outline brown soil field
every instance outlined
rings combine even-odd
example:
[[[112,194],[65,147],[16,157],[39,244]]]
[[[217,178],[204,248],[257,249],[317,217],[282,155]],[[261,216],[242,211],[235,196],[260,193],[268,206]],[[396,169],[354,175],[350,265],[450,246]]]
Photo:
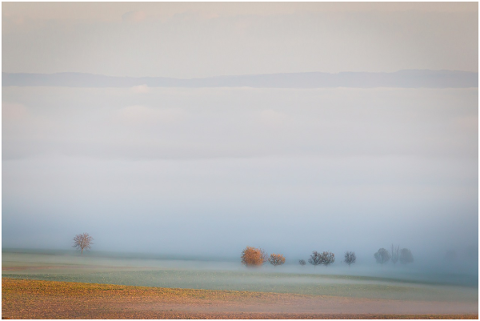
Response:
[[[457,319],[478,319],[478,306],[476,302],[446,302],[386,300],[324,296],[313,296],[277,293],[203,290],[178,289],[67,282],[10,279],[2,277],[2,318],[23,319],[52,319],[56,318],[105,319],[151,319],[160,318],[171,319],[175,318],[184,319],[200,318],[207,319],[348,319],[363,318],[367,319],[408,318],[429,319],[434,318]]]

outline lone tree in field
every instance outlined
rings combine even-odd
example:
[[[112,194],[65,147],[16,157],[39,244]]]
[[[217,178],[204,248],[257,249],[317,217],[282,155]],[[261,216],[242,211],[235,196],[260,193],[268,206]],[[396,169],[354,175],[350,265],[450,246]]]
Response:
[[[350,266],[352,264],[356,262],[356,256],[354,252],[348,251],[345,254],[344,262]]]
[[[73,247],[81,250],[81,254],[83,254],[83,250],[86,249],[90,249],[92,244],[93,244],[93,237],[92,237],[87,233],[82,233],[84,234],[79,234],[77,235],[73,238],[74,242],[74,243]]]
[[[377,263],[382,264],[383,264],[389,261],[390,259],[390,255],[386,249],[382,248],[378,250],[374,255],[375,258]]]
[[[394,246],[392,243],[391,258],[392,261],[395,265],[398,261],[399,259],[399,246],[394,247]]]
[[[321,264],[327,266],[335,261],[335,256],[332,252],[328,252],[324,251],[321,255]]]
[[[243,250],[241,257],[241,263],[248,267],[260,266],[267,261],[267,255],[265,251],[259,248],[247,247]]]
[[[313,251],[313,252],[309,259],[308,258],[308,262],[316,267],[318,265],[322,264],[321,254],[316,251]]]
[[[412,263],[414,260],[413,256],[410,250],[405,248],[401,250],[400,249],[399,262],[403,264]]]
[[[285,263],[285,259],[283,255],[279,254],[271,254],[269,258],[268,257],[268,262],[272,264],[272,265],[276,267],[276,266],[281,265]]]
[[[299,263],[301,266],[305,266],[306,265],[306,261],[302,259],[300,261],[299,259]]]

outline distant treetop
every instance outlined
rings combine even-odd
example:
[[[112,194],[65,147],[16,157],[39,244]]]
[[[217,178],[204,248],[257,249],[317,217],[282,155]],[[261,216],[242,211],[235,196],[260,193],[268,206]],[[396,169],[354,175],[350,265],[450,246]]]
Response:
[[[242,264],[243,264],[248,267],[260,266],[264,264],[267,260],[267,255],[265,251],[263,249],[251,247],[247,246],[242,252],[241,259]]]
[[[74,238],[73,237],[74,243],[73,247],[80,250],[82,255],[83,253],[84,248],[85,250],[90,249],[92,244],[93,244],[93,237],[92,237],[87,233],[77,234]]]
[[[374,255],[376,262],[380,264],[383,264],[389,261],[390,259],[390,255],[386,249],[384,248],[380,248]]]

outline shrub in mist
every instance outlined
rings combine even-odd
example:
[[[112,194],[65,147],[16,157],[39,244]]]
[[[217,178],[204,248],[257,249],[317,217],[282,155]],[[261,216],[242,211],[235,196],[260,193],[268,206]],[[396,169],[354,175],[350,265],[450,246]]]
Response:
[[[332,252],[328,252],[324,251],[325,252],[320,253],[314,250],[308,261],[311,264],[315,267],[318,265],[322,264],[326,266],[327,266],[335,261],[335,256]]]
[[[322,262],[321,263],[326,266],[335,262],[335,257],[334,253],[330,252],[326,252],[324,251],[321,255]]]
[[[308,260],[308,262],[316,267],[316,266],[321,264],[321,254],[316,251],[313,251]]]
[[[410,250],[405,248],[400,250],[399,261],[403,264],[412,263],[414,260],[413,256]]]
[[[267,260],[267,256],[266,252],[262,249],[258,248],[250,247],[247,246],[242,252],[241,259],[242,264],[243,264],[248,267],[252,267],[259,266],[263,265]]]
[[[389,261],[390,259],[390,255],[386,249],[382,248],[378,250],[374,255],[376,262],[380,264],[383,264]]]
[[[356,262],[356,256],[354,252],[348,251],[345,253],[344,262],[350,266],[352,264]]]
[[[276,266],[281,265],[285,263],[285,259],[283,255],[279,254],[271,254],[269,258],[268,257],[268,262],[274,266]]]

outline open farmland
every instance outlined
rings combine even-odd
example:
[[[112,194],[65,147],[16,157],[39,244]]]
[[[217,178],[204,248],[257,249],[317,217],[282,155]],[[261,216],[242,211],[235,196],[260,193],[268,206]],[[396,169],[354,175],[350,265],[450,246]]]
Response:
[[[159,288],[48,281],[2,279],[2,284],[2,310],[4,318],[79,318],[83,319],[92,318],[137,318],[256,318],[420,318],[477,318],[477,313],[473,305],[468,303],[403,301],[393,300],[378,300],[329,296],[311,296],[292,294],[228,291],[172,289]]]
[[[81,258],[55,255],[5,252],[3,256],[3,316],[14,318],[184,318],[190,317],[207,318],[264,318],[305,318],[400,317],[398,315],[424,317],[476,317],[478,313],[478,296],[476,287],[397,278],[339,274],[325,274],[319,269],[312,273],[311,269],[296,270],[292,267],[282,272],[277,269],[247,269],[234,262],[207,262],[160,260],[125,260],[90,257]]]

